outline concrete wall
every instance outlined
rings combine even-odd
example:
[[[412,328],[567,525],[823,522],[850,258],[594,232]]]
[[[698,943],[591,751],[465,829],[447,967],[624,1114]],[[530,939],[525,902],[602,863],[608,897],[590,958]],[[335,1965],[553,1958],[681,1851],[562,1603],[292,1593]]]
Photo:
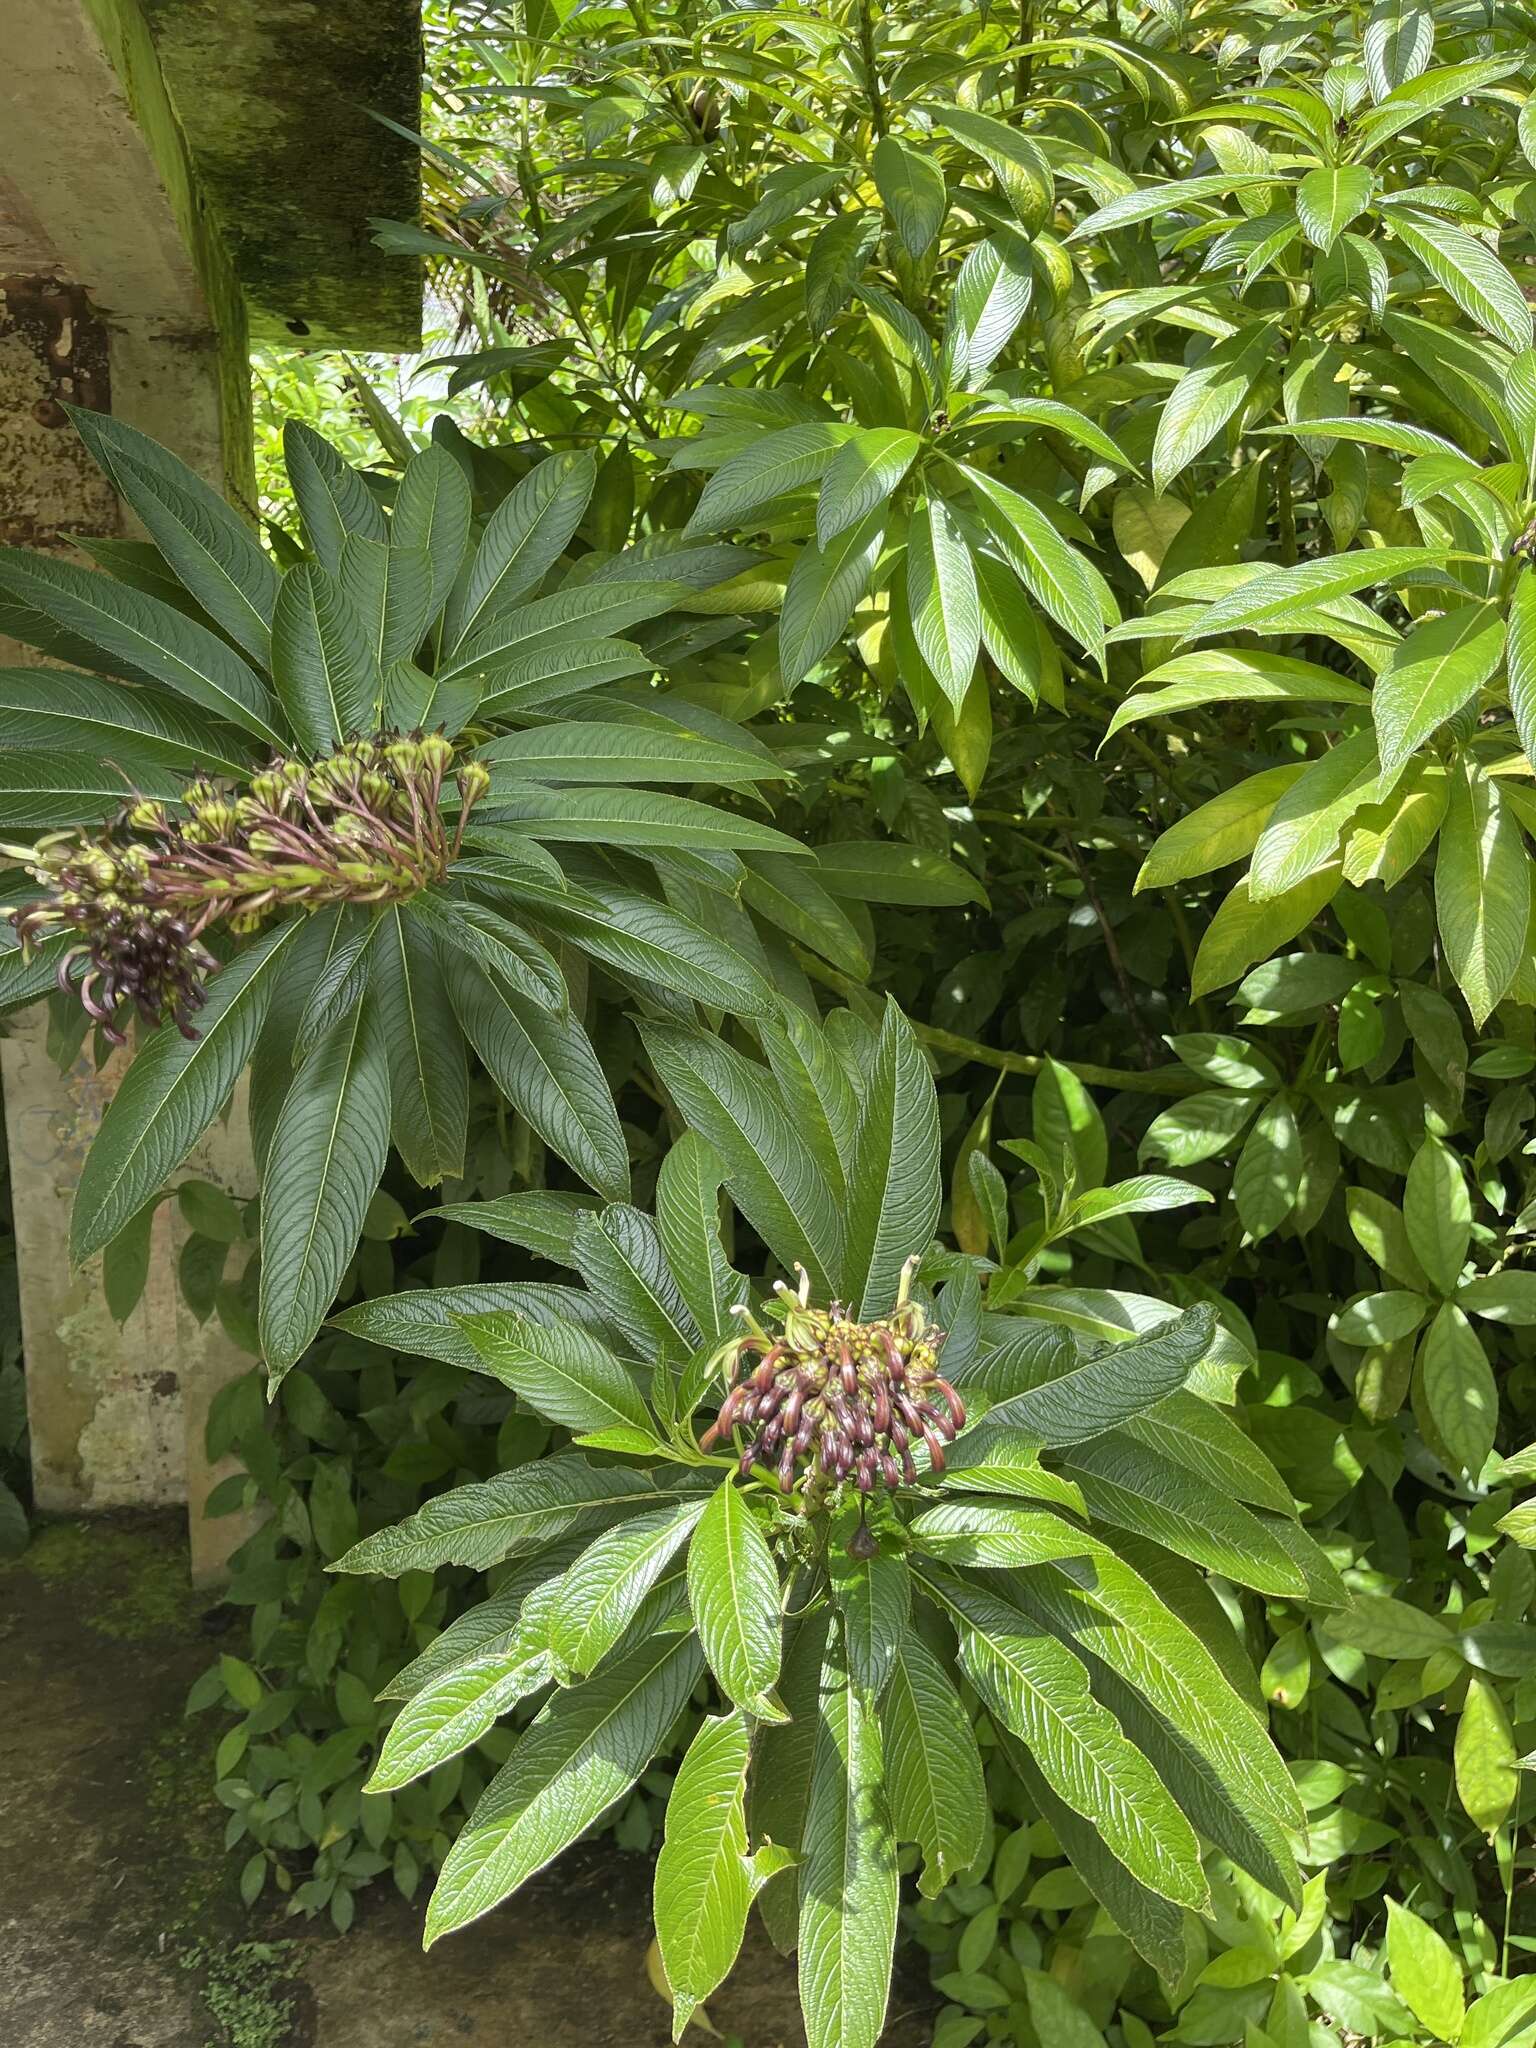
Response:
[[[120,508],[67,423],[68,402],[108,411],[155,438],[254,514],[248,339],[252,318],[263,335],[350,347],[410,348],[419,336],[419,275],[374,247],[368,217],[416,218],[420,168],[411,145],[373,116],[415,127],[421,63],[420,0],[0,0],[0,545],[59,550],[122,531]],[[196,1577],[215,1575],[240,1521],[202,1522],[200,1504],[217,1477],[202,1457],[203,1422],[215,1389],[252,1362],[184,1308],[174,1278],[181,1228],[174,1203],[156,1211],[143,1299],[121,1327],[111,1320],[97,1263],[72,1273],[66,1255],[68,1208],[86,1150],[126,1059],[119,1053],[97,1068],[88,1048],[62,1077],[49,1055],[47,1011],[41,1006],[13,1023],[0,1051],[14,1200],[37,1502],[49,1510],[188,1500]],[[248,1197],[256,1183],[241,1115],[209,1132],[185,1170]],[[7,640],[0,605],[0,664],[41,659]]]
[[[120,3],[106,11],[93,0],[0,0],[0,429],[0,542],[68,551],[77,537],[120,532],[117,502],[67,423],[64,401],[110,411],[161,441],[238,500],[252,497],[246,315],[230,262],[203,208],[142,17]],[[121,1328],[111,1319],[97,1262],[72,1273],[66,1252],[68,1207],[83,1157],[124,1061],[118,1054],[97,1071],[88,1049],[62,1078],[48,1051],[45,1007],[14,1020],[0,1050],[15,1215],[36,1497],[45,1511],[188,1500],[196,1575],[214,1576],[240,1524],[202,1521],[201,1503],[212,1480],[202,1453],[202,1423],[214,1388],[252,1363],[212,1326],[198,1328],[174,1283],[180,1223],[173,1203],[156,1212],[144,1297]],[[256,1186],[241,1118],[213,1131],[187,1170],[249,1196]],[[0,663],[39,659],[0,637]]]

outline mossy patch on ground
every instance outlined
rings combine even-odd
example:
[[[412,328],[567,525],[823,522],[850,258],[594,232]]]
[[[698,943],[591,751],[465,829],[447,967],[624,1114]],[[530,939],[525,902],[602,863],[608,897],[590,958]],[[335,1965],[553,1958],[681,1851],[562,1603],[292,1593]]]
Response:
[[[185,1557],[166,1547],[158,1524],[134,1515],[81,1520],[44,1521],[36,1528],[30,1547],[7,1569],[30,1574],[51,1589],[69,1586],[74,1610],[94,1631],[118,1641],[148,1641],[190,1636],[207,1595],[197,1595],[189,1585]]]
[[[420,1910],[382,1883],[369,1891],[348,1934],[283,1917],[279,1901],[241,1907],[237,1876],[248,1847],[224,1848],[229,1816],[213,1792],[211,1717],[183,1714],[188,1688],[217,1651],[198,1624],[211,1596],[189,1591],[183,1518],[170,1512],[43,1524],[33,1552],[0,1569],[0,1658],[8,1664],[0,1798],[0,1922],[7,1930],[6,1970],[0,1978],[0,2040],[37,2048],[154,2042],[161,2048],[496,2048],[529,2041],[541,2048],[666,2048],[668,2011],[646,1979],[651,1865],[603,1840],[583,1844],[504,1912],[423,1955]],[[754,1934],[735,1982],[712,2012],[722,2036],[751,2048],[786,2048],[800,2039],[792,1971]],[[887,2048],[917,2048],[931,2030],[924,2011],[894,2024]]]
[[[300,1967],[293,1942],[243,1942],[220,1944],[193,1942],[177,1955],[182,1969],[201,1973],[201,1992],[211,2020],[221,2030],[216,2048],[284,2048],[290,2039],[294,2001],[291,1987]]]

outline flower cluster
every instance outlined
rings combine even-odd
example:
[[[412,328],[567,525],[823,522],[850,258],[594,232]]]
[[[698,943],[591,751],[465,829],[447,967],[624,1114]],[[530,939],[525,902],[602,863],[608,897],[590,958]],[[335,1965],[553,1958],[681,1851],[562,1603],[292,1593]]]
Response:
[[[722,1357],[730,1387],[715,1421],[700,1440],[704,1451],[730,1439],[739,1449],[741,1473],[767,1467],[785,1494],[804,1479],[807,1507],[816,1507],[835,1486],[851,1479],[861,1494],[917,1481],[913,1445],[924,1442],[932,1471],[944,1470],[944,1448],[965,1424],[965,1408],[958,1394],[937,1372],[937,1358],[945,1333],[930,1326],[921,1305],[909,1298],[911,1265],[903,1273],[898,1303],[889,1316],[857,1322],[836,1302],[826,1311],[809,1307],[809,1278],[802,1272],[798,1294],[780,1285],[784,1331],[776,1338],[755,1327],[728,1347]]]
[[[440,801],[455,751],[443,734],[384,734],[349,741],[329,756],[310,763],[278,757],[241,787],[200,777],[189,783],[175,810],[158,801],[131,801],[107,831],[54,833],[30,848],[7,848],[47,890],[43,897],[9,913],[24,948],[64,928],[80,941],[61,955],[57,977],[118,1044],[124,1041],[116,1013],[130,999],[149,1022],[172,1018],[188,1038],[217,960],[201,939],[220,923],[236,936],[251,932],[276,910],[403,901],[443,878],[459,851],[466,819],[490,782],[483,764],[462,762],[452,776],[459,795],[458,819],[450,825]]]

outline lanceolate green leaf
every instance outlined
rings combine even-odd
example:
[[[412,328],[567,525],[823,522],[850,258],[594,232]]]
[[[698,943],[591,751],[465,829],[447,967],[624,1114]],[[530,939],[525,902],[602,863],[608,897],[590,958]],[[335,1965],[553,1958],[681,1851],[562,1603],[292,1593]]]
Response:
[[[1465,2012],[1461,1967],[1449,1945],[1419,1917],[1390,1898],[1387,1902],[1388,1926],[1388,1953],[1394,1987],[1433,2036],[1452,2042],[1461,2036]]]
[[[828,1185],[842,1202],[847,1194],[862,1115],[861,1098],[823,1032],[809,1022],[804,1013],[786,1003],[777,1022],[760,1025],[759,1035],[787,1112],[814,1155]]]
[[[745,1811],[747,1771],[752,1747],[751,1725],[743,1714],[737,1712],[704,1721],[687,1750],[668,1799],[666,1834],[657,1864],[655,1886],[655,1924],[663,1971],[673,1997],[674,2040],[680,2039],[692,2014],[727,1975],[738,1955],[752,1898],[760,1882],[749,1856]]]
[[[1326,254],[1342,231],[1370,204],[1374,181],[1371,172],[1361,165],[1324,166],[1305,174],[1297,186],[1296,199],[1297,213],[1308,241]]]
[[[591,908],[577,898],[529,907],[540,923],[611,967],[716,1008],[743,1015],[767,1015],[774,1002],[766,981],[742,955],[668,904],[614,881],[593,875],[583,879],[583,894]],[[798,874],[805,864],[792,864]]]
[[[499,1717],[548,1682],[550,1671],[549,1651],[537,1645],[520,1645],[515,1639],[511,1648],[476,1656],[420,1691],[408,1702],[390,1728],[381,1754],[368,1783],[368,1790],[377,1793],[397,1789],[468,1749],[490,1731]]]
[[[1452,1302],[1441,1305],[1423,1341],[1419,1358],[1420,1392],[1426,1432],[1442,1459],[1475,1483],[1493,1447],[1499,1407],[1497,1386],[1481,1342],[1462,1310]]]
[[[1504,653],[1505,624],[1496,607],[1490,604],[1466,605],[1419,624],[1395,646],[1378,675],[1371,697],[1383,771],[1399,767],[1437,728],[1469,702],[1494,673]]]
[[[1152,457],[1153,486],[1160,494],[1214,438],[1247,400],[1251,387],[1266,363],[1275,335],[1267,322],[1254,322],[1214,346],[1206,357],[1181,379],[1161,412]]]
[[[1365,26],[1362,40],[1364,57],[1373,101],[1382,102],[1395,90],[1423,72],[1430,60],[1434,39],[1434,16],[1432,10],[1414,0],[1379,0]]]
[[[119,808],[130,782],[138,795],[173,802],[184,785],[176,768],[138,752],[130,737],[116,747],[112,762],[94,760],[87,752],[13,749],[0,757],[0,824],[7,828],[67,825],[83,816],[100,821]]]
[[[279,576],[251,528],[213,488],[147,436],[109,415],[74,409],[70,416],[87,447],[111,477],[150,535],[168,565],[205,610],[259,666],[267,661],[269,633]]]
[[[1175,1902],[1200,1910],[1209,1893],[1195,1836],[1140,1751],[1129,1742],[1111,1715],[1091,1697],[1086,1669],[1065,1644],[1037,1630],[1005,1602],[955,1579],[929,1579],[961,1624],[961,1662],[992,1713],[1023,1742],[1060,1799],[1094,1825],[1105,1845],[1138,1881]]]
[[[720,1240],[720,1191],[725,1172],[705,1141],[692,1131],[686,1131],[669,1151],[657,1175],[656,1220],[661,1242],[675,1280],[707,1344],[719,1343],[735,1327],[728,1310],[745,1295],[745,1284],[730,1267]]]
[[[1045,1818],[1080,1876],[1124,1934],[1170,1986],[1186,1966],[1184,1910],[1149,1885],[1142,1884],[1108,1848],[1094,1824],[1084,1818],[1056,1792],[1024,1744],[1004,1732],[1000,1744],[1035,1808]]]
[[[642,1033],[661,1078],[689,1122],[721,1160],[732,1197],[787,1268],[800,1259],[824,1293],[836,1293],[842,1269],[842,1231],[836,1208],[808,1147],[786,1117],[767,1072],[707,1035],[668,1024],[647,1025]]]
[[[1118,609],[1100,574],[1063,538],[1043,512],[1027,498],[989,474],[966,464],[959,464],[986,525],[1023,582],[1045,610],[1091,654],[1101,654],[1105,627],[1118,621]]]
[[[488,1912],[575,1840],[636,1782],[663,1741],[697,1681],[703,1661],[694,1638],[662,1635],[644,1644],[599,1677],[575,1690],[559,1693],[526,1734],[480,1800],[445,1861],[427,1914],[426,1945]]]
[[[298,1070],[278,1120],[263,1187],[261,1222],[262,1285],[260,1323],[263,1354],[274,1385],[307,1348],[331,1306],[358,1242],[368,1205],[378,1185],[387,1156],[390,1115],[389,1060],[376,1003],[366,999],[328,1031]]]
[[[531,779],[511,776],[494,795],[493,816],[531,838],[547,842],[715,850],[747,849],[808,858],[810,851],[774,828],[715,806],[651,790],[624,788],[544,788]]]
[[[848,1290],[860,1300],[864,1315],[885,1314],[893,1302],[904,1263],[925,1251],[937,1221],[941,1200],[939,1107],[928,1066],[909,1024],[893,1002],[885,1012],[876,1060],[860,1116],[849,1173],[845,1266]]]
[[[1048,1445],[1082,1442],[1149,1408],[1184,1385],[1197,1363],[1209,1353],[1215,1336],[1214,1315],[1208,1307],[1192,1308],[1153,1333],[1112,1349],[1039,1388],[1013,1397],[990,1411],[989,1422],[1025,1429]]]
[[[1473,760],[1463,757],[1451,777],[1448,809],[1440,837],[1435,873],[1436,910],[1447,961],[1479,1028],[1502,998],[1519,970],[1531,902],[1530,864],[1519,831],[1495,781]]]
[[[391,1137],[417,1185],[428,1188],[463,1173],[468,1115],[468,1080],[463,1038],[450,1004],[431,936],[395,905],[385,912],[369,956],[370,988],[378,1009],[390,1061]]]
[[[865,591],[884,538],[884,512],[878,508],[861,521],[840,531],[824,546],[807,543],[798,554],[786,588],[779,623],[780,672],[786,687],[794,686],[838,642]]]
[[[586,679],[580,687],[592,686],[594,661],[574,662],[575,643],[614,649],[612,637],[667,611],[687,586],[650,577],[644,580],[609,579],[564,586],[544,596],[521,603],[484,621],[438,673],[452,679],[466,674],[480,679],[487,700],[520,708],[571,691],[573,663]],[[609,673],[638,673],[650,666],[643,658],[614,659]]]
[[[1246,777],[1176,821],[1155,842],[1136,879],[1136,891],[1208,873],[1250,853],[1282,796],[1306,770],[1303,764],[1287,764]]]
[[[838,214],[821,228],[807,253],[804,294],[808,322],[813,333],[823,333],[844,307],[863,274],[880,236],[881,214],[873,208]]]
[[[914,636],[923,658],[949,702],[958,710],[969,688],[980,648],[980,612],[975,573],[964,539],[949,503],[940,497],[930,497],[918,504],[908,528],[907,589]]]
[[[895,1843],[890,1826],[880,1728],[876,1710],[849,1682],[845,1666],[834,1645],[823,1668],[800,1869],[799,1984],[808,2048],[874,2048],[884,2027],[894,1946],[899,1888]]]
[[[1300,777],[1279,795],[1258,837],[1248,877],[1249,900],[1262,904],[1292,888],[1333,861],[1344,828],[1356,812],[1392,783],[1378,756],[1374,734],[1364,730],[1342,739],[1305,767]]]
[[[1106,737],[1143,718],[1170,716],[1211,703],[1282,701],[1366,704],[1370,696],[1360,685],[1319,666],[1259,650],[1218,648],[1193,650],[1144,673],[1135,691],[1114,713]],[[1287,772],[1279,769],[1265,772],[1277,775]]]
[[[421,891],[404,909],[406,922],[424,926],[439,947],[466,956],[535,1009],[563,1018],[569,1007],[569,992],[557,961],[539,941],[483,904],[460,900],[443,891]]]
[[[677,1359],[693,1352],[702,1336],[669,1268],[656,1225],[645,1212],[626,1204],[610,1204],[600,1210],[578,1214],[573,1231],[572,1260],[607,1318],[640,1359],[654,1360],[667,1353]]]
[[[984,382],[993,363],[1007,345],[1031,303],[1033,283],[1021,240],[990,238],[968,252],[954,286],[946,345],[951,358],[952,382],[977,390]]]
[[[845,1658],[851,1682],[876,1701],[884,1694],[899,1647],[907,1631],[911,1608],[911,1579],[905,1559],[882,1552],[869,1559],[850,1558],[845,1545],[833,1551],[829,1560],[834,1602],[841,1617]]]
[[[172,1022],[162,1026],[136,1058],[111,1101],[81,1173],[71,1221],[71,1256],[78,1263],[104,1247],[163,1185],[225,1105],[254,1048],[290,946],[304,926],[300,918],[275,927],[250,944],[210,982],[208,1002],[197,1018],[198,1037],[187,1040]]]
[[[542,782],[722,784],[745,784],[774,779],[783,774],[771,758],[711,741],[680,728],[659,732],[639,725],[583,719],[542,726],[492,740],[476,756],[495,768],[510,763],[514,772]],[[504,772],[493,780],[493,790],[510,779]]]
[[[408,1663],[380,1690],[380,1699],[406,1700],[480,1655],[508,1653],[532,1595],[547,1599],[551,1584],[584,1547],[581,1536],[569,1536],[520,1560],[501,1577],[497,1592],[462,1612],[426,1649]]]
[[[66,561],[13,549],[0,549],[0,601],[8,598],[53,622],[91,649],[99,649],[112,671],[157,683],[274,745],[280,744],[275,710],[263,679],[220,636],[156,598]]]
[[[1226,1410],[1187,1391],[1179,1391],[1124,1423],[1124,1433],[1209,1480],[1235,1500],[1283,1514],[1294,1511],[1290,1493],[1277,1470]]]
[[[433,568],[425,549],[371,541],[351,534],[343,544],[339,582],[362,625],[367,646],[383,672],[416,654],[434,614]]]
[[[1201,202],[1229,198],[1232,194],[1266,181],[1264,173],[1234,174],[1222,172],[1182,179],[1174,184],[1166,182],[1121,193],[1077,223],[1070,239],[1081,240]]]
[[[1052,195],[1053,183],[1049,161],[1034,138],[1000,120],[965,107],[942,105],[929,109],[938,127],[970,148],[989,166],[1023,218],[1034,219]]]
[[[644,1402],[630,1372],[594,1335],[573,1324],[558,1321],[541,1325],[515,1315],[492,1314],[465,1318],[461,1325],[484,1371],[509,1386],[542,1415],[570,1429],[590,1433],[618,1427],[647,1432],[649,1424]]]
[[[572,1016],[557,1017],[519,997],[477,962],[457,953],[440,957],[453,1005],[466,1034],[496,1084],[542,1138],[592,1186],[611,1199],[624,1200],[629,1192],[628,1151],[609,1087],[589,1039]]]
[[[843,445],[826,470],[817,506],[817,540],[824,549],[843,530],[857,524],[885,503],[910,468],[922,445],[918,435],[902,429],[876,428],[858,432]]]
[[[1473,1218],[1472,1203],[1459,1159],[1445,1140],[1428,1133],[1415,1154],[1406,1176],[1402,1215],[1406,1228],[1407,1250],[1427,1278],[1428,1290],[1445,1296],[1457,1291],[1472,1239]]]
[[[1285,568],[1267,569],[1207,607],[1194,628],[1183,635],[1186,640],[1263,626],[1274,631],[1273,621],[1304,606],[1315,606],[1360,590],[1445,571],[1445,555],[1418,545],[1357,550]]]
[[[876,146],[873,158],[874,181],[908,256],[921,257],[937,235],[947,207],[945,177],[928,156],[911,145],[887,135]]]
[[[583,452],[549,457],[537,464],[503,500],[488,522],[478,548],[454,588],[444,619],[443,652],[450,657],[532,591],[564,551],[589,500],[597,474],[591,458]]]
[[[283,431],[284,462],[309,544],[322,566],[331,574],[339,574],[343,542],[350,532],[380,542],[388,536],[384,512],[362,479],[320,435],[302,422],[290,419]]]
[[[645,1475],[622,1466],[594,1467],[584,1457],[566,1452],[433,1497],[405,1521],[366,1538],[334,1562],[332,1570],[347,1573],[378,1573],[394,1576],[451,1563],[482,1571],[504,1560],[539,1552],[578,1529],[589,1529],[626,1512],[638,1511],[657,1504],[657,1490]]]
[[[749,515],[782,495],[819,480],[855,429],[833,422],[807,422],[764,437],[750,450],[726,463],[710,480],[689,523],[687,531],[709,533],[750,523]]]
[[[238,776],[248,770],[248,742],[232,728],[217,726],[156,690],[143,687],[127,691],[110,682],[51,668],[0,669],[0,740],[8,751],[56,753],[73,758],[77,769],[96,754],[124,767],[141,757],[186,775],[212,770]]]
[[[1507,661],[1510,705],[1522,746],[1529,760],[1536,767],[1536,571],[1525,569],[1518,576],[1509,606]]]
[[[727,1479],[712,1494],[690,1545],[687,1584],[696,1628],[711,1669],[727,1698],[760,1718],[778,1718],[779,1711],[768,1698],[779,1677],[781,1657],[780,1588],[770,1549],[742,1490]]]
[[[985,893],[977,879],[957,863],[932,850],[904,843],[869,840],[830,841],[817,846],[815,876],[832,895],[875,903],[951,907],[985,900]]]
[[[580,1214],[596,1205],[594,1196],[570,1191],[530,1190],[486,1201],[442,1204],[432,1214],[455,1221],[531,1251],[557,1263],[569,1265],[574,1245],[575,1226]]]
[[[561,1577],[545,1632],[563,1682],[585,1678],[618,1645],[648,1594],[667,1571],[703,1512],[704,1502],[694,1501],[669,1504],[629,1518],[599,1536]]]
[[[1423,210],[1407,214],[1395,209],[1391,217],[1392,234],[1434,282],[1440,284],[1466,315],[1514,351],[1532,347],[1532,316],[1518,283],[1501,261],[1476,236]]]
[[[383,674],[359,613],[339,581],[315,564],[303,564],[285,573],[273,621],[273,679],[286,716],[301,744],[311,753],[324,754],[341,740],[374,730],[383,691]]]
[[[908,1629],[897,1648],[880,1712],[892,1829],[898,1840],[917,1842],[925,1859],[919,1887],[925,1897],[935,1896],[950,1879],[975,1866],[985,1838],[988,1810],[981,1761],[970,1719],[947,1673],[917,1631]]]
[[[586,1293],[568,1287],[538,1283],[475,1283],[444,1287],[412,1289],[362,1302],[332,1318],[334,1326],[366,1341],[417,1356],[440,1359],[470,1372],[484,1369],[462,1326],[462,1319],[498,1314],[527,1318],[539,1324],[568,1322],[602,1336],[602,1321]]]
[[[458,575],[469,539],[472,511],[470,486],[459,464],[445,448],[434,445],[415,453],[403,471],[392,515],[390,535],[393,544],[423,551],[430,567],[431,609],[435,612],[444,603]]]
[[[1119,1674],[1190,1747],[1204,1757],[1231,1796],[1247,1809],[1286,1829],[1301,1825],[1302,1811],[1292,1780],[1259,1715],[1232,1687],[1211,1647],[1147,1579],[1106,1545],[1094,1542],[1076,1558],[1006,1581],[1006,1595],[1054,1632],[1067,1636]]]
[[[1306,1579],[1281,1542],[1254,1513],[1190,1469],[1171,1471],[1151,1448],[1116,1430],[1088,1444],[1074,1446],[1068,1454],[1068,1468],[1097,1519],[1130,1529],[1229,1578],[1277,1597],[1302,1597],[1306,1590]]]

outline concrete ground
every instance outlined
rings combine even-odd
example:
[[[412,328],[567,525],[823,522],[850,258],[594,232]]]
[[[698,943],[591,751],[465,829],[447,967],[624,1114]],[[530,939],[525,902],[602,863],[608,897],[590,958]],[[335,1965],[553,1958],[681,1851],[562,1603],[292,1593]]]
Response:
[[[9,2048],[511,2048],[665,2048],[668,2014],[646,1978],[650,1862],[600,1841],[580,1846],[503,1911],[424,1955],[420,1947],[420,1910],[381,1886],[366,1894],[348,1935],[240,1907],[221,1845],[224,1814],[210,1795],[210,1717],[183,1719],[186,1690],[214,1653],[197,1597],[185,1592],[182,1524],[174,1514],[45,1527],[30,1556],[0,1571],[0,2040]],[[792,1969],[755,1933],[733,1979],[710,2011],[729,2048],[803,2048]],[[893,2021],[881,2048],[926,2048],[933,2006],[920,1992]]]

